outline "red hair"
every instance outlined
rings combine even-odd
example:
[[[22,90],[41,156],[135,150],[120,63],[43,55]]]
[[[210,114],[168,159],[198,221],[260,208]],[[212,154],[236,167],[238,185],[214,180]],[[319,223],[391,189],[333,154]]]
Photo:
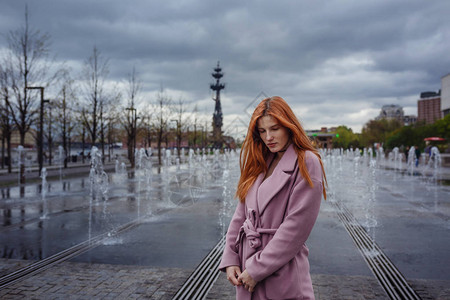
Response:
[[[310,151],[318,157],[322,170],[324,183],[323,188],[323,195],[326,200],[326,193],[325,188],[326,182],[326,178],[322,161],[319,152],[313,146],[311,142],[294,113],[284,99],[278,96],[274,96],[261,101],[255,109],[250,122],[246,138],[243,143],[240,155],[240,166],[241,174],[236,193],[236,195],[244,204],[246,195],[260,173],[267,172],[266,160],[271,153],[260,137],[260,134],[257,127],[259,119],[264,116],[271,116],[277,120],[280,125],[288,129],[290,136],[290,140],[297,154],[300,173],[307,181],[310,186],[313,187],[313,183],[309,175],[305,162],[305,151]]]

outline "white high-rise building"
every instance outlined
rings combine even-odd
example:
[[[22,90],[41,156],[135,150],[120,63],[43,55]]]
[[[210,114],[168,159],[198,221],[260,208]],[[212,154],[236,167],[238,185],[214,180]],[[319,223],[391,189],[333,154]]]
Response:
[[[450,74],[447,74],[441,78],[441,111],[444,117],[449,114],[450,114]]]
[[[401,106],[392,104],[390,105],[384,105],[382,108],[378,117],[376,117],[376,120],[385,119],[396,119],[401,122],[403,122],[404,114],[403,108]]]

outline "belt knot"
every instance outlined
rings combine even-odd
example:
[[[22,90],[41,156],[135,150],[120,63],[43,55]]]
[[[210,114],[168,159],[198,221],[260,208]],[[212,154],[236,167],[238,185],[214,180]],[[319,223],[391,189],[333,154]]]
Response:
[[[261,236],[250,219],[246,219],[244,222],[242,227],[251,248],[257,248],[261,246]]]

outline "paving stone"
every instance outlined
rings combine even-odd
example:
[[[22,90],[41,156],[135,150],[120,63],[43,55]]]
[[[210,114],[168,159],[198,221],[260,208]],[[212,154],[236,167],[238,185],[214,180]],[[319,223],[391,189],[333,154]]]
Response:
[[[4,300],[23,299],[63,299],[149,299],[168,300],[172,298],[189,276],[192,270],[172,268],[155,268],[140,266],[132,266],[97,264],[64,262],[26,279],[15,283],[0,290],[0,299]],[[312,274],[314,292],[317,300],[340,299],[371,299],[378,300],[389,298],[373,276],[346,276],[323,274]],[[409,280],[410,284],[424,300],[431,299],[450,299],[450,281],[426,280]],[[220,273],[218,278],[207,295],[206,300],[228,300],[235,299],[235,288],[229,284],[224,273]],[[26,263],[10,262],[6,260],[0,260],[0,270],[9,268],[8,265],[26,265]]]

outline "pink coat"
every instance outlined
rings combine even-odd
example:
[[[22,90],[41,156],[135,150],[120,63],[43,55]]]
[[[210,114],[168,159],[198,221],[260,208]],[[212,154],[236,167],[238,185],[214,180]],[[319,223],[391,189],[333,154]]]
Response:
[[[237,287],[236,299],[315,299],[309,271],[308,250],[305,243],[312,229],[318,215],[322,196],[322,170],[318,159],[312,152],[306,151],[305,162],[314,186],[310,187],[307,181],[301,176],[298,166],[296,152],[291,144],[274,170],[271,176],[263,182],[264,174],[260,174],[253,185],[249,190],[244,204],[239,202],[229,226],[226,238],[226,244],[219,268],[224,271],[226,267],[234,265],[240,266],[241,271],[247,270],[251,277],[258,282],[252,295],[241,286]]]

